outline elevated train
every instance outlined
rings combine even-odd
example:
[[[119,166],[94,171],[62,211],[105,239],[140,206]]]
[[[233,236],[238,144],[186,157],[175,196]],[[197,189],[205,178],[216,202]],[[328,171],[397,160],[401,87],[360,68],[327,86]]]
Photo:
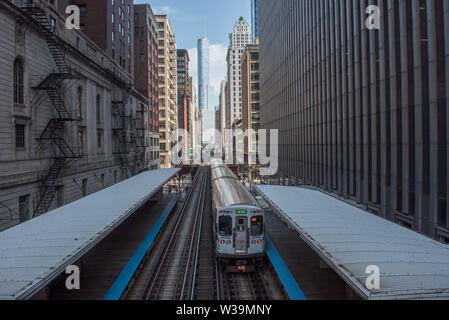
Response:
[[[219,263],[224,268],[225,272],[252,272],[256,270],[256,265],[262,263],[265,253],[265,221],[264,212],[255,199],[229,168],[217,160],[211,164],[212,170],[212,187],[213,201],[215,253]]]

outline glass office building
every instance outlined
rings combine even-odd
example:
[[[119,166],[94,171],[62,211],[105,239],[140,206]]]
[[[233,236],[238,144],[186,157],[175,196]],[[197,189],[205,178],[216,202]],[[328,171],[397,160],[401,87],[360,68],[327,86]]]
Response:
[[[209,52],[210,44],[209,40],[207,38],[203,38],[198,40],[198,74],[199,96],[199,109],[201,110],[208,109],[209,105],[210,71],[210,56]]]
[[[252,22],[251,20],[252,30],[252,41],[254,44],[255,38],[259,37],[259,0],[251,0],[251,15]]]

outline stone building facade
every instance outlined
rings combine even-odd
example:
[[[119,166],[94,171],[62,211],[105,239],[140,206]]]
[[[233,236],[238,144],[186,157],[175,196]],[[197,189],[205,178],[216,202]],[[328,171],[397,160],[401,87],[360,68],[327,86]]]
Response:
[[[148,103],[147,99],[132,89],[132,79],[125,73],[92,41],[82,31],[65,29],[65,8],[57,8],[58,2],[46,1],[35,1],[36,7],[19,8],[22,1],[1,1],[0,6],[0,55],[2,63],[0,69],[0,231],[107,187],[142,171],[148,169],[148,151],[140,138],[146,139],[148,123],[144,108]]]

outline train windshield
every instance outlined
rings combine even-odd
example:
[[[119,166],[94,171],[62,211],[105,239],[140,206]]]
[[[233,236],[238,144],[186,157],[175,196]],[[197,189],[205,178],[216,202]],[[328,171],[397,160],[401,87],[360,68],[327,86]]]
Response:
[[[219,219],[219,235],[222,236],[232,236],[232,217],[228,216],[220,216]]]
[[[256,216],[251,218],[251,236],[259,236],[263,235],[263,216]]]

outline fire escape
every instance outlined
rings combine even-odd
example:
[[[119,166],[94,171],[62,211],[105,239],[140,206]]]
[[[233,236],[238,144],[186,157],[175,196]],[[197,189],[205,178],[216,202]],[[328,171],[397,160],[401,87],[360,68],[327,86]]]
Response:
[[[126,113],[126,106],[129,99],[129,91],[123,90],[120,98],[112,101],[112,120],[113,142],[113,152],[118,158],[122,167],[126,167],[128,165],[130,152],[132,151],[132,145],[130,132],[132,123],[132,116]]]
[[[146,151],[148,146],[147,143],[147,139],[146,135],[148,131],[147,122],[144,120],[147,116],[147,109],[143,106],[142,109],[137,111],[137,116],[135,120],[136,138],[136,166],[140,166],[141,170],[146,170]]]
[[[48,167],[39,178],[39,191],[34,200],[34,208],[33,217],[40,215],[48,211],[54,198],[58,188],[62,171],[70,162],[81,157],[74,144],[72,138],[67,135],[66,130],[70,123],[75,123],[81,119],[72,115],[61,97],[61,86],[65,80],[74,80],[79,79],[72,71],[67,64],[64,54],[59,45],[54,31],[54,27],[50,24],[46,10],[48,5],[46,1],[25,1],[24,5],[20,7],[25,16],[26,16],[34,22],[42,33],[59,72],[51,73],[37,86],[33,89],[46,93],[53,107],[53,117],[48,123],[38,139],[42,145],[49,144],[53,149],[54,155]]]

